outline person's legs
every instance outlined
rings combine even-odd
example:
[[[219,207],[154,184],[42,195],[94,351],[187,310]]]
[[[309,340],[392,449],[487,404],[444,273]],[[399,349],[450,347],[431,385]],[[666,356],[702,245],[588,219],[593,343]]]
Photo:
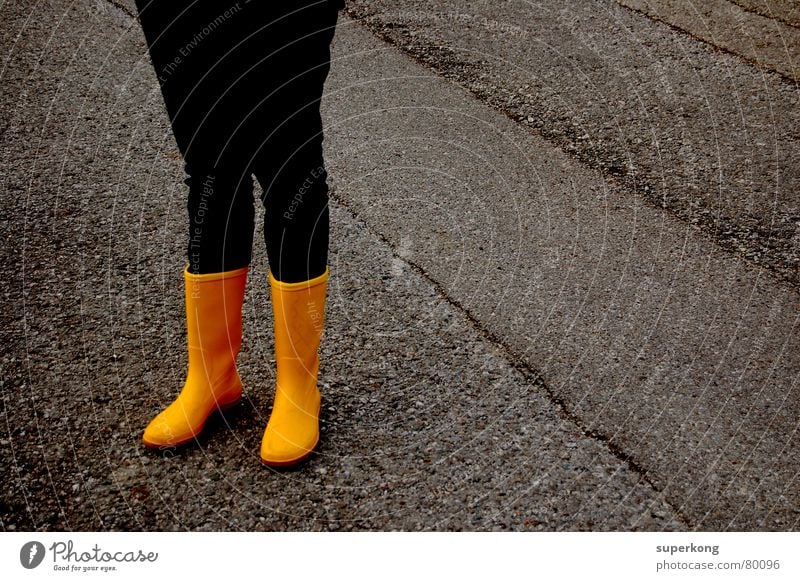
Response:
[[[250,152],[241,127],[252,98],[243,81],[247,68],[238,45],[253,32],[254,23],[245,3],[229,0],[136,0],[142,26],[177,144],[184,159],[188,192],[188,236],[187,255],[190,274],[205,274],[241,268],[250,264],[254,223],[253,188],[249,167]]]
[[[330,48],[341,3],[337,0],[309,0],[288,3],[246,2],[239,0],[136,0],[142,26],[178,146],[185,160],[189,193],[190,271],[204,274],[223,268],[237,268],[249,261],[253,219],[250,172],[255,173],[265,192],[266,226],[264,234],[272,272],[278,280],[289,282],[308,279],[323,273],[327,259],[328,234],[327,183],[322,151],[322,125],[319,106],[330,65]]]
[[[180,396],[147,427],[144,440],[150,446],[174,445],[193,439],[214,407],[234,401],[242,389],[234,367],[241,340],[241,306],[248,267],[252,240],[251,170],[264,188],[267,215],[265,232],[276,326],[275,341],[278,374],[275,403],[262,444],[261,460],[272,465],[292,464],[312,451],[318,439],[319,393],[316,386],[319,341],[322,333],[327,279],[328,215],[326,174],[322,157],[322,126],[318,108],[329,66],[329,49],[340,4],[337,0],[311,0],[295,3],[250,2],[243,4],[226,0],[137,0],[142,25],[178,146],[186,162],[189,190],[189,264],[185,270],[187,317],[189,332],[189,375]]]
[[[274,50],[263,64],[272,89],[257,112],[269,118],[262,126],[269,126],[269,131],[261,137],[252,168],[264,191],[265,221],[264,236],[272,275],[278,280],[289,283],[310,280],[326,271],[328,254],[329,220],[327,174],[323,157],[323,131],[320,107],[324,86],[330,67],[330,44],[334,35],[337,18],[337,4],[328,0],[312,0],[285,8],[280,20],[280,33],[273,41]]]
[[[264,191],[265,221],[264,237],[272,275],[278,280],[289,283],[311,279],[323,273],[327,267],[329,235],[329,218],[327,174],[322,154],[322,129],[318,111],[302,115],[312,119],[294,120],[276,133],[276,140],[287,145],[273,153],[271,163],[261,163],[255,172]],[[298,139],[306,138],[305,143],[298,143]]]
[[[178,147],[185,161],[188,190],[188,263],[183,273],[188,347],[188,369],[185,382],[179,396],[149,423],[143,435],[144,444],[151,447],[167,447],[189,442],[202,430],[209,415],[216,409],[235,403],[241,396],[242,386],[235,366],[242,338],[241,312],[251,254],[254,219],[252,192],[253,185],[247,161],[250,157],[238,129],[247,106],[248,93],[238,90],[242,69],[231,60],[238,38],[246,38],[252,23],[239,2],[220,0],[137,0],[142,26]]]
[[[264,113],[269,131],[263,137],[254,160],[253,170],[264,190],[265,220],[265,241],[269,257],[271,294],[275,327],[275,350],[277,369],[275,400],[262,442],[261,460],[269,466],[293,465],[312,453],[319,440],[319,416],[321,397],[317,385],[319,365],[318,348],[323,330],[328,274],[327,270],[329,225],[327,176],[322,151],[323,136],[320,106],[325,80],[330,68],[330,45],[336,25],[338,1],[311,1],[282,8],[280,32],[273,40],[275,50],[264,63],[265,74],[269,75],[272,90],[257,113]]]

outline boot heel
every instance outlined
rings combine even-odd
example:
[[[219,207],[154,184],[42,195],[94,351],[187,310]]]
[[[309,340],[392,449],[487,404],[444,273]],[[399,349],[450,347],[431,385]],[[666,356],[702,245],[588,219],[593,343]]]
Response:
[[[231,371],[227,373],[220,379],[215,382],[213,390],[215,392],[221,389],[225,389],[220,396],[217,397],[216,402],[217,408],[221,411],[227,410],[235,406],[241,401],[243,393],[243,387],[240,376],[235,366]]]

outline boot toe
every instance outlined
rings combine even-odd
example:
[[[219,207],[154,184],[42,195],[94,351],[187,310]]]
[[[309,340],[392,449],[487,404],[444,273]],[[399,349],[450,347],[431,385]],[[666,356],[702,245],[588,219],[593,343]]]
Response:
[[[185,420],[182,421],[173,414],[167,409],[152,420],[145,430],[142,438],[145,445],[154,448],[160,448],[174,446],[182,444],[194,438],[196,434]]]
[[[263,439],[260,453],[262,462],[269,466],[289,466],[300,462],[308,457],[317,446],[319,439],[318,429],[308,429],[305,433],[287,434],[272,430],[268,427]]]

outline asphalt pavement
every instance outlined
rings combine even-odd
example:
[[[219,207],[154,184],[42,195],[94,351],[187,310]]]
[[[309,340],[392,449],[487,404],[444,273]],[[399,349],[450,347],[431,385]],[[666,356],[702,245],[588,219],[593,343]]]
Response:
[[[2,410],[0,460],[7,481],[0,495],[0,526],[14,530],[795,530],[800,520],[798,380],[800,376],[797,85],[776,66],[756,61],[616,2],[475,3],[351,2],[338,27],[323,110],[332,194],[331,282],[322,352],[323,431],[320,452],[299,470],[273,471],[258,463],[258,446],[269,412],[275,371],[265,257],[258,235],[245,305],[245,338],[240,363],[247,401],[212,424],[196,445],[162,454],[145,451],[139,437],[149,418],[177,394],[185,367],[182,279],[185,203],[182,167],[130,1],[2,3],[0,157],[2,171]],[[792,27],[792,12],[784,12],[779,25]]]

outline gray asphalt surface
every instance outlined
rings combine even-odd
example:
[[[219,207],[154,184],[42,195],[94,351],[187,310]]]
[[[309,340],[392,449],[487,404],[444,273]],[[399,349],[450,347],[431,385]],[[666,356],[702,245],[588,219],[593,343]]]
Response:
[[[701,3],[690,0],[615,0],[621,5],[703,40],[713,47],[730,52],[768,70],[774,71],[793,82],[800,80],[800,27],[794,22],[788,5],[772,7],[762,0],[760,10],[757,2],[746,2],[736,3],[729,0],[705,0]],[[794,1],[795,9],[800,4]]]
[[[181,273],[184,247],[182,170],[141,34],[125,3],[48,1],[36,5],[2,4],[2,179],[3,291],[0,462],[8,479],[0,495],[2,529],[358,530],[791,530],[800,522],[797,444],[800,299],[792,269],[797,252],[796,88],[779,77],[612,3],[585,2],[561,12],[512,3],[431,10],[420,2],[352,3],[338,30],[325,102],[326,151],[332,182],[332,276],[322,357],[323,439],[319,454],[299,470],[275,473],[258,464],[258,447],[272,396],[273,369],[270,308],[263,249],[258,243],[245,306],[245,345],[240,361],[248,401],[212,425],[199,444],[166,456],[147,452],[138,443],[144,425],[179,389],[185,365]],[[731,236],[695,217],[706,211],[757,236],[730,250]],[[513,114],[513,86],[525,79],[531,88],[522,122]],[[580,42],[594,38],[604,49],[591,68],[568,61],[593,55]],[[491,67],[460,60],[466,45]],[[615,170],[617,159],[632,159],[636,172]],[[601,148],[595,132],[614,121]],[[724,196],[700,195],[725,183]],[[675,116],[677,103],[696,117]],[[709,152],[708,126],[718,129]]]
[[[624,185],[631,195],[639,195],[684,221],[696,225],[721,245],[797,284],[800,280],[800,173],[796,161],[800,155],[800,100],[796,82],[719,50],[710,44],[632,11],[611,0],[594,0],[565,4],[557,0],[493,2],[472,2],[467,9],[457,0],[444,0],[433,6],[422,0],[353,0],[348,11],[376,33],[421,62],[466,88],[482,101],[527,126],[570,155]],[[692,18],[661,16],[679,24]],[[697,33],[708,32],[698,25]]]
[[[800,27],[800,4],[795,0],[734,0],[735,4],[757,14],[775,19],[781,22]]]

